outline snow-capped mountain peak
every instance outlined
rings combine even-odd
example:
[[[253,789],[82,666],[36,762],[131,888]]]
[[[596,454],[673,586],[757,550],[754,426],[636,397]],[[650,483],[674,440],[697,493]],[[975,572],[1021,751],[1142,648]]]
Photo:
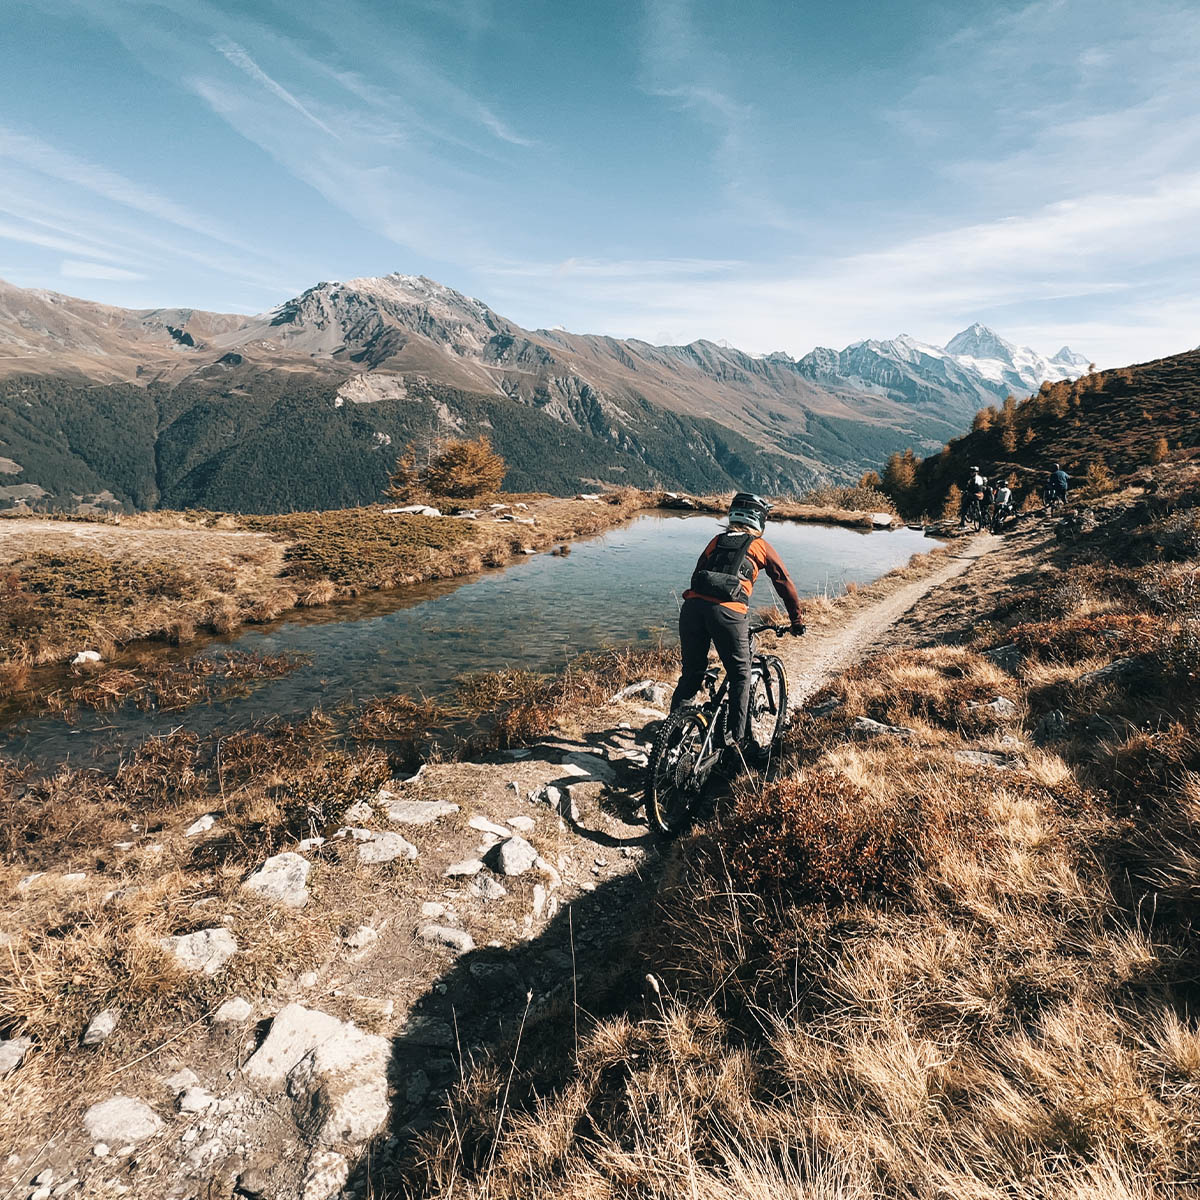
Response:
[[[997,359],[1011,363],[1018,348],[1001,337],[989,328],[978,323],[974,323],[955,336],[946,344],[945,349],[949,354],[977,359]]]

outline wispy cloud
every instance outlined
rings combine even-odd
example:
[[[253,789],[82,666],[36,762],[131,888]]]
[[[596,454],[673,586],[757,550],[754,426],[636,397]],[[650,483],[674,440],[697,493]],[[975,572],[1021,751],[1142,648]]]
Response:
[[[331,137],[337,138],[338,134],[319,118],[290,91],[264,71],[245,49],[236,43],[225,38],[217,38],[212,42],[216,48],[229,62],[282,101],[299,113],[315,126]]]
[[[64,278],[120,281],[135,281],[147,279],[145,274],[114,266],[100,263],[75,260],[63,260],[59,272]]]

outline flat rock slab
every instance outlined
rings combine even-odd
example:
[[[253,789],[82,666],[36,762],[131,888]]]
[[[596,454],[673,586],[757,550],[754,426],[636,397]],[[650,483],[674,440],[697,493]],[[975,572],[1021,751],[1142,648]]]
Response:
[[[306,883],[312,865],[300,855],[293,852],[285,852],[268,858],[260,869],[246,879],[242,886],[248,890],[287,907],[300,908],[306,904],[310,894]]]
[[[91,1106],[84,1115],[84,1127],[92,1142],[102,1142],[114,1145],[135,1145],[159,1132],[163,1126],[163,1122],[147,1104],[139,1099],[119,1095]]]
[[[289,1003],[277,1014],[263,1043],[242,1069],[248,1079],[263,1090],[278,1092],[286,1088],[293,1102],[297,1125],[320,1144],[359,1143],[373,1136],[385,1125],[388,1114],[386,1078],[391,1046],[386,1038],[363,1031],[324,1012]]]
[[[390,821],[400,824],[420,826],[430,824],[444,817],[459,811],[459,805],[450,802],[433,800],[419,800],[389,799],[385,802],[385,812]]]
[[[454,950],[458,953],[468,953],[475,948],[475,942],[471,935],[465,931],[447,926],[430,924],[421,927],[418,931],[418,936],[425,944],[444,946]]]
[[[991,701],[987,702],[971,703],[967,705],[969,711],[974,712],[988,713],[1000,720],[1010,720],[1019,716],[1020,709],[1014,702],[1004,697],[997,697]]]
[[[179,966],[188,971],[214,975],[233,957],[238,948],[236,940],[227,928],[214,927],[189,934],[160,939],[160,945],[172,955]]]
[[[477,858],[473,858],[450,864],[442,874],[446,878],[469,877],[475,876],[484,869],[485,865],[483,861]]]
[[[1004,770],[1018,769],[1025,765],[1025,761],[1020,755],[1008,755],[984,751],[968,750],[959,750],[954,753],[955,760],[969,765],[986,766]]]
[[[418,856],[418,849],[398,834],[391,832],[376,833],[368,840],[360,843],[357,849],[359,863],[374,864],[385,863],[400,859],[408,861],[415,860]]]
[[[850,725],[851,732],[857,737],[867,739],[882,737],[892,737],[904,740],[913,740],[916,736],[916,731],[910,728],[885,724],[864,716],[859,716]]]

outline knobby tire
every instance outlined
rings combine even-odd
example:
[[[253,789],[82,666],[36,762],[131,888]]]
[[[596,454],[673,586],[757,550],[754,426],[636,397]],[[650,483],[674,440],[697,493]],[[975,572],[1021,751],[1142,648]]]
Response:
[[[707,718],[700,708],[686,705],[672,712],[662,724],[651,752],[646,772],[645,806],[648,819],[657,831],[667,837],[675,837],[686,825],[707,779],[696,779],[694,771],[695,755],[703,744],[708,728]]]
[[[748,727],[749,738],[756,750],[764,755],[770,751],[782,734],[787,715],[787,696],[786,675],[782,661],[774,655],[763,655],[758,661],[752,678]]]

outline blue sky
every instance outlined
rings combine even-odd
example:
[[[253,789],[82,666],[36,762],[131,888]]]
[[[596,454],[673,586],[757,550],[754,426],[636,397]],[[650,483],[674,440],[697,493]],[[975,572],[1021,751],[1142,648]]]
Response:
[[[905,333],[939,343],[975,319],[1048,353],[1065,342],[1108,366],[1191,348],[1200,340],[1200,7],[1192,0],[1063,0],[991,4],[653,0],[622,2],[456,0],[8,0],[0,43],[0,278],[118,304],[263,312],[318,280],[419,272],[481,298],[517,323],[675,342],[709,336],[761,353]]]

